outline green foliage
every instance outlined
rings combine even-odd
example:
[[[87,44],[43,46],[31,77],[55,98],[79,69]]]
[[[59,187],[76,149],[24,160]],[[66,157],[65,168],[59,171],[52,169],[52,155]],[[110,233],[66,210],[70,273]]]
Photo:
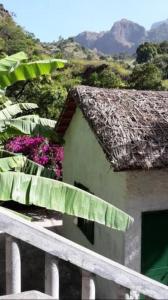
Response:
[[[168,54],[168,41],[164,41],[158,45],[158,53],[161,54]]]
[[[0,175],[1,188],[0,191],[0,200],[6,201],[13,200],[22,204],[31,205],[31,204],[49,209],[55,210],[60,212],[98,222],[99,223],[115,229],[125,231],[133,221],[133,219],[123,212],[112,205],[95,196],[90,194],[75,187],[59,181],[51,179],[26,174],[19,172],[2,172]]]
[[[157,52],[157,47],[156,45],[151,43],[145,42],[146,43],[142,44],[137,48],[136,52],[137,58],[136,56],[136,61],[139,63],[144,63],[149,62],[157,55],[158,51]]]
[[[19,66],[21,62],[26,61],[28,59],[27,55],[23,52],[18,52],[18,53],[8,56],[5,57],[0,60],[0,73],[1,75],[9,73],[13,71]]]
[[[26,60],[27,56],[22,52],[16,54],[15,55],[9,56],[0,60],[0,85],[1,89],[3,89],[9,86],[18,81],[24,81],[30,79],[36,78],[42,75],[46,75],[50,74],[56,70],[56,69],[63,68],[66,61],[62,60],[54,59],[43,60],[31,62],[24,62],[23,64],[22,60]]]
[[[16,115],[20,114],[24,111],[29,111],[38,107],[36,103],[19,103],[11,105],[8,100],[8,103],[1,103],[5,106],[0,112],[0,139],[1,143],[14,136],[19,135],[39,135],[53,139],[56,139],[56,135],[54,130],[55,122],[50,120],[42,119],[38,117],[30,117],[14,119],[12,118],[17,116]],[[14,82],[16,82],[19,80],[24,80],[24,79],[37,77],[44,74],[49,74],[57,68],[60,68],[64,66],[64,61],[56,60],[39,61],[27,63],[23,63],[22,61],[27,59],[27,56],[22,52],[12,55],[0,60],[0,86],[4,88]]]
[[[164,90],[168,90],[168,79],[162,81],[162,85]]]
[[[113,88],[117,88],[122,87],[123,84],[119,76],[115,74],[115,73],[108,69],[103,70],[100,74],[99,78],[100,82],[100,87]]]
[[[35,51],[39,51],[40,53],[41,46],[37,39],[35,39],[33,35],[24,31],[22,28],[15,23],[10,15],[7,15],[3,17],[5,18],[1,18],[0,27],[0,53],[5,53],[9,55],[10,55],[17,52],[22,51],[26,52],[29,56],[33,55]]]
[[[5,108],[1,110],[0,111],[0,120],[9,120],[18,115],[24,113],[22,112],[33,110],[38,108],[38,106],[36,104],[32,103],[19,103],[17,104],[9,105]]]
[[[135,89],[150,90],[159,90],[163,89],[162,83],[162,79],[161,72],[155,65],[150,63],[146,63],[146,64],[137,65],[133,70],[132,74],[130,75],[129,84],[130,87]]]
[[[0,172],[14,171],[19,172],[23,172],[26,174],[35,175],[43,177],[52,178],[54,179],[55,177],[55,173],[53,169],[50,169],[38,164],[37,163],[33,161],[28,159],[26,156],[19,154],[11,153],[7,151],[0,150]]]
[[[108,68],[107,68],[100,72],[101,73],[94,72],[90,75],[88,83],[90,84],[88,85],[94,86],[106,88],[118,88],[123,86],[123,83],[120,77],[113,72]]]
[[[154,58],[153,63],[156,66],[160,69],[162,73],[162,77],[163,79],[167,79],[168,77],[168,54],[161,54],[163,55],[159,55]]]
[[[0,121],[0,140],[1,142],[5,142],[9,139],[15,136],[22,135],[41,136],[49,138],[55,141],[57,140],[57,136],[51,125],[50,127],[50,122],[47,124],[43,124],[40,119],[33,122],[33,121],[26,119],[27,120],[21,119],[1,120]]]
[[[55,120],[57,119],[61,109],[62,109],[64,103],[67,95],[67,89],[63,87],[60,83],[50,79],[44,78],[42,79],[37,79],[27,82],[27,83],[23,90],[22,91],[23,85],[23,83],[16,84],[15,86],[8,90],[8,96],[13,97],[14,97],[14,101],[16,100],[20,102],[28,102],[30,98],[32,100],[31,101],[37,104],[39,108],[38,112],[41,117],[48,118]],[[20,89],[22,92],[20,95],[19,99],[17,99],[17,95],[20,93]]]

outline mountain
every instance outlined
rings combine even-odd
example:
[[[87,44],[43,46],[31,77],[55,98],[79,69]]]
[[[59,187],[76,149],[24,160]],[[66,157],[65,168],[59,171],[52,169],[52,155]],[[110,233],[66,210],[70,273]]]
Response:
[[[153,24],[150,30],[148,31],[142,26],[134,22],[130,21],[126,19],[123,19],[114,23],[111,30],[98,33],[94,32],[83,32],[74,37],[75,41],[79,43],[83,46],[92,49],[96,49],[96,50],[108,55],[112,54],[123,53],[134,54],[138,46],[142,43],[146,41],[153,42],[161,42],[168,39],[168,20],[161,22]]]
[[[168,19],[158,22],[156,22],[152,24],[151,29],[155,29],[161,25],[164,24],[168,25]]]
[[[157,43],[167,40],[168,40],[168,21],[167,23],[165,22],[159,22],[161,23],[157,25],[152,28],[151,29],[148,33],[148,41],[152,42]]]

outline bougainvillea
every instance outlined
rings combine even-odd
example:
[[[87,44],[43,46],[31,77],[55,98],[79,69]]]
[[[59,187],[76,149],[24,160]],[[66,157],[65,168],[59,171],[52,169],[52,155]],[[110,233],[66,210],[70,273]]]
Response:
[[[64,156],[64,152],[63,147],[57,144],[55,144],[51,142],[46,138],[38,136],[39,137],[22,136],[18,136],[9,140],[8,141],[5,146],[5,149],[11,152],[20,153],[24,154],[25,155],[30,159],[37,163],[46,167],[51,168],[55,170],[56,178],[57,179],[61,179],[62,177],[62,163]]]

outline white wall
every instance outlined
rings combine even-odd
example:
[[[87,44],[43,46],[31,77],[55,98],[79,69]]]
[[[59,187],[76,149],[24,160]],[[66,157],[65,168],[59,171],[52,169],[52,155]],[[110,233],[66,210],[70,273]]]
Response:
[[[126,193],[126,173],[113,173],[110,163],[106,160],[105,155],[91,130],[79,109],[78,108],[65,135],[65,157],[63,167],[64,181],[72,184],[76,181],[81,183],[88,188],[94,194],[124,210]],[[74,218],[67,216],[64,218],[63,235],[103,255],[121,263],[124,263],[124,233],[110,229],[98,224],[95,224],[95,240],[94,247],[90,244],[80,230],[74,223]],[[104,299],[105,297],[112,298],[112,291],[115,298],[116,298],[115,289],[110,281],[102,280],[98,281],[97,288],[99,297]]]
[[[141,270],[141,218],[142,212],[156,211],[168,209],[168,170],[166,169],[160,170],[155,169],[148,171],[131,171],[127,173],[127,212],[131,214],[134,218],[134,224],[126,234],[125,239],[125,264],[130,267],[140,272]]]

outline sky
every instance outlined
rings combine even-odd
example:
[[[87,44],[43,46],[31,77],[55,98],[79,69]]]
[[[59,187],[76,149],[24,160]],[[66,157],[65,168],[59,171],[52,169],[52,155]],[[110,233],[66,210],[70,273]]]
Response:
[[[76,35],[81,32],[86,30],[99,32],[100,31],[109,30],[115,21],[125,18],[138,23],[148,29],[150,28],[152,23],[163,20],[168,19],[168,0],[0,0],[0,1],[10,12],[14,12],[16,16],[14,20],[28,31],[34,33],[36,37],[43,41],[49,42],[58,40],[59,36],[66,38]]]

